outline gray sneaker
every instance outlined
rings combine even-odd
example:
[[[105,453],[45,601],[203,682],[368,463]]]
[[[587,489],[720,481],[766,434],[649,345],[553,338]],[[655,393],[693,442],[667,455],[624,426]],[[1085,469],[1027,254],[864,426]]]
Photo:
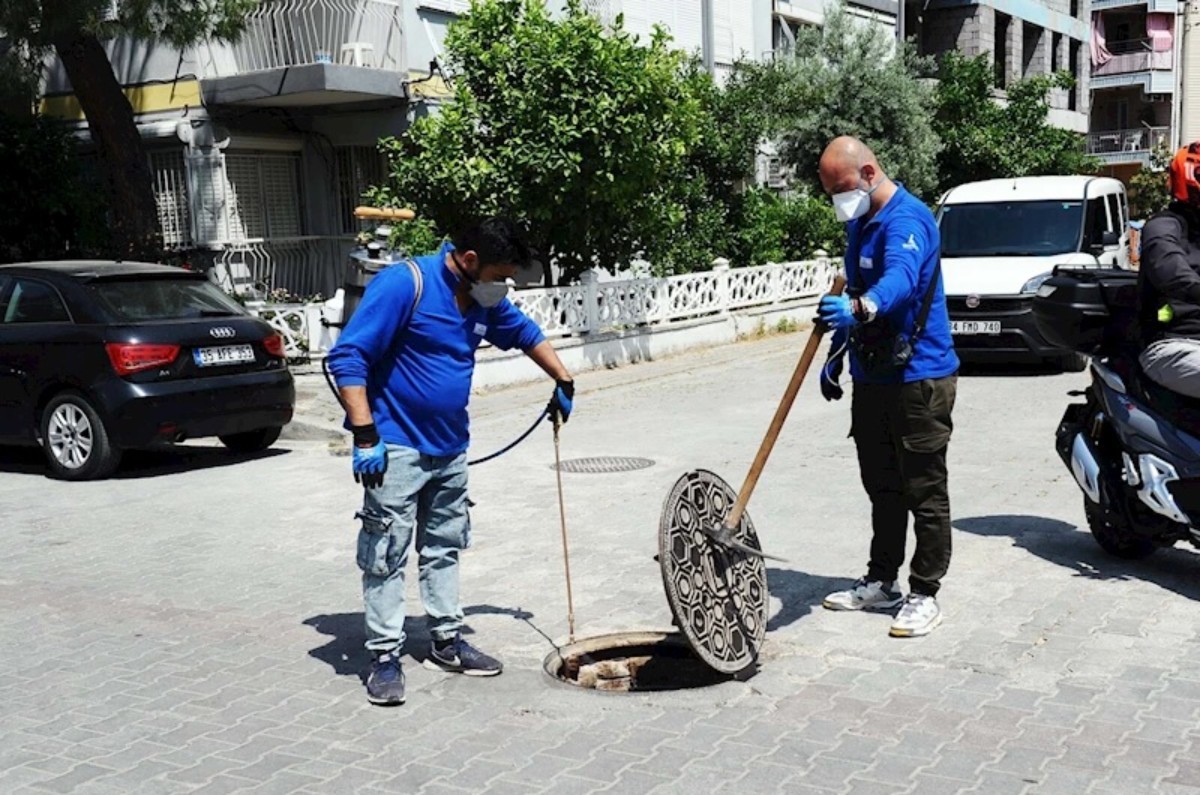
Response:
[[[864,577],[857,580],[849,589],[832,593],[824,598],[823,605],[828,610],[883,610],[892,608],[904,602],[903,594],[894,587],[894,583],[885,583],[878,581],[869,581]]]
[[[942,614],[935,597],[921,594],[911,593],[905,600],[896,618],[891,627],[889,634],[894,637],[920,637],[928,634],[942,622]]]

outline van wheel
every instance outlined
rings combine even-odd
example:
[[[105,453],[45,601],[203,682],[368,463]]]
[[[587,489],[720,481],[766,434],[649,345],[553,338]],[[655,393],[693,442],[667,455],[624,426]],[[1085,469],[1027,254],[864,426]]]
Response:
[[[1089,362],[1089,357],[1084,354],[1072,352],[1059,358],[1058,363],[1061,369],[1065,372],[1082,372],[1087,369]]]
[[[119,464],[122,451],[112,445],[102,420],[87,399],[79,393],[65,392],[53,398],[43,411],[40,425],[42,445],[52,476],[59,479],[77,481],[105,478],[115,471]]]
[[[282,427],[272,427],[254,431],[218,436],[219,440],[231,451],[239,453],[257,453],[267,449],[276,442],[281,434]]]

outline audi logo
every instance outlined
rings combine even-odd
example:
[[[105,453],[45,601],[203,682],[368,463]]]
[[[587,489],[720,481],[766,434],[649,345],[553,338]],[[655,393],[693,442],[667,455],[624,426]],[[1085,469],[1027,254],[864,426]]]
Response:
[[[236,331],[231,327],[224,326],[210,328],[209,333],[215,338],[224,339],[236,337]]]
[[[976,295],[968,295],[966,299],[965,303],[968,308],[974,309],[979,307],[981,302],[980,296]]]

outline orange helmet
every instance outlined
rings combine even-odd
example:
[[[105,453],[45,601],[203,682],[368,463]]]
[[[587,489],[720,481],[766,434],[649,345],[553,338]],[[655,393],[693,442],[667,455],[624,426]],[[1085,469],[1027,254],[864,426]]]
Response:
[[[1169,190],[1175,200],[1200,206],[1200,140],[1178,150],[1171,162],[1169,169]]]

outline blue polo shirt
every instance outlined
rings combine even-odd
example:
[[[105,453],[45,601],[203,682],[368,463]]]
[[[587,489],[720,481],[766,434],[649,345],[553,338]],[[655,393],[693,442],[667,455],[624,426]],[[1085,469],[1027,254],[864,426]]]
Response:
[[[914,356],[901,377],[890,379],[904,383],[950,376],[960,368],[954,348],[940,271],[940,235],[934,216],[924,203],[898,184],[896,193],[873,217],[849,222],[845,264],[848,286],[863,290],[878,308],[878,317],[888,317],[894,328],[910,337],[926,291],[933,278],[938,281],[925,328],[914,346]],[[851,376],[858,382],[879,383],[888,381],[867,378],[851,350]]]
[[[492,309],[473,304],[464,316],[454,299],[459,277],[444,265],[446,254],[454,248],[447,242],[437,253],[414,259],[423,276],[423,295],[414,308],[415,284],[410,268],[399,262],[383,270],[369,282],[363,298],[326,360],[338,387],[365,386],[373,418],[382,439],[388,443],[408,447],[430,456],[455,456],[466,451],[469,443],[468,404],[477,348],[484,339],[502,350],[517,348],[527,351],[545,340],[540,328],[506,298]]]

